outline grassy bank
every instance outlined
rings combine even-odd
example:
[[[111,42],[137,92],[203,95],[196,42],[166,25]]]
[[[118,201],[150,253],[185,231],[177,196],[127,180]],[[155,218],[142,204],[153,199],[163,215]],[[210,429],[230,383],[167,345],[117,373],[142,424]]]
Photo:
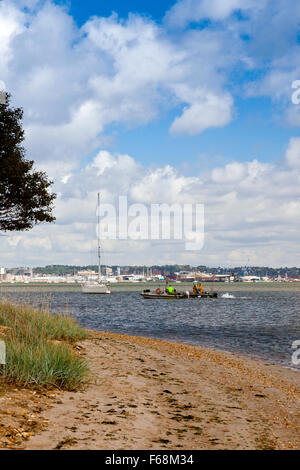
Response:
[[[3,381],[23,386],[33,386],[43,388],[50,388],[57,387],[61,389],[73,390],[79,387],[85,379],[88,371],[87,363],[72,350],[72,345],[75,341],[87,338],[87,333],[70,317],[66,315],[54,315],[45,310],[37,310],[28,305],[16,305],[3,300],[0,304],[0,338],[6,342],[6,364],[0,372]]]

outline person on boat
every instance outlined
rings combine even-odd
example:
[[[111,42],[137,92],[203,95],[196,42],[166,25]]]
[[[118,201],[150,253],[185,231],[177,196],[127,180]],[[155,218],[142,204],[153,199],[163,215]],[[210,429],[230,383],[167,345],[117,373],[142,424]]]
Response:
[[[168,294],[169,294],[173,295],[174,293],[174,289],[172,285],[169,285],[168,288]]]
[[[194,284],[193,287],[193,294],[197,295],[198,293],[199,295],[199,292],[196,284]]]
[[[199,283],[198,289],[201,295],[203,294],[203,287],[201,283]]]

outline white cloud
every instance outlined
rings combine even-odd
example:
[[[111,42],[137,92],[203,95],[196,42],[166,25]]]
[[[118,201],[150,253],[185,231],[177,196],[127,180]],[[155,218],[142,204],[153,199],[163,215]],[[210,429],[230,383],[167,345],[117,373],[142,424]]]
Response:
[[[150,170],[146,171],[144,176],[134,183],[130,190],[130,195],[134,201],[144,203],[157,203],[166,202],[171,204],[175,202],[184,202],[187,192],[193,183],[197,182],[198,178],[188,178],[178,174],[175,169],[168,165],[168,166],[154,170]]]
[[[179,0],[169,11],[166,16],[166,21],[174,26],[184,26],[190,22],[197,22],[203,19],[208,18],[216,21],[220,21],[225,19],[233,13],[233,12],[241,9],[246,10],[254,6],[258,6],[258,2],[254,0]]]
[[[285,156],[290,166],[293,167],[300,168],[300,138],[296,137],[298,138],[292,138],[289,143]]]
[[[202,251],[186,252],[184,240],[103,240],[103,262],[108,264],[161,263],[223,264],[230,265],[244,264],[271,265],[299,265],[298,235],[300,228],[300,167],[298,163],[299,139],[293,138],[290,142],[284,157],[280,163],[267,164],[255,160],[243,163],[235,162],[214,169],[205,175],[184,176],[171,166],[156,168],[143,167],[130,156],[102,151],[96,155],[92,163],[86,165],[64,182],[56,182],[56,190],[59,195],[55,211],[57,222],[52,225],[40,225],[30,232],[3,237],[0,255],[13,265],[18,258],[20,264],[45,264],[50,256],[53,263],[86,264],[96,263],[96,214],[97,192],[101,191],[101,203],[112,203],[118,213],[118,196],[128,195],[128,204],[143,204],[150,215],[150,204],[156,203],[179,204],[205,204],[205,243]],[[11,261],[7,254],[13,250],[14,257]],[[144,222],[144,215],[140,220]]]
[[[213,169],[212,174],[212,181],[222,185],[235,184],[242,185],[244,189],[245,187],[254,189],[258,189],[258,183],[266,173],[270,172],[272,166],[270,165],[259,162],[257,160],[253,160],[252,162],[246,163],[235,162],[228,164],[224,167],[217,168]]]
[[[264,78],[247,85],[248,94],[256,95],[267,94],[277,101],[291,99],[291,82],[300,74],[299,47],[296,41],[291,48],[291,37],[296,35],[300,14],[300,7],[289,0],[275,2],[251,0],[182,0],[176,3],[168,14],[169,21],[186,23],[208,18],[219,23],[214,28],[194,29],[174,33],[168,30],[168,23],[161,25],[138,15],[130,15],[126,21],[114,15],[108,18],[93,17],[79,29],[66,10],[50,2],[0,0],[0,78],[12,93],[16,103],[25,107],[26,145],[33,159],[47,169],[52,165],[56,170],[60,161],[64,172],[72,170],[104,144],[104,133],[110,124],[123,123],[130,126],[146,123],[157,117],[162,109],[181,107],[184,112],[175,118],[169,130],[175,134],[194,135],[210,128],[226,126],[233,118],[234,101],[226,86],[229,75],[237,65],[241,70],[260,68],[264,60],[269,60],[269,68]],[[299,114],[291,109],[285,115],[290,124],[299,125]],[[245,16],[242,22],[231,14],[241,10]],[[273,47],[274,30],[276,31],[277,47]],[[250,40],[245,42],[240,38],[249,34]]]
[[[12,93],[15,103],[22,106],[25,110],[26,146],[32,158],[45,169],[61,167],[60,177],[69,172],[103,145],[107,126],[118,123],[134,126],[149,122],[159,114],[161,109],[169,109],[178,105],[187,106],[182,116],[173,122],[172,131],[189,135],[202,132],[210,127],[223,126],[230,122],[233,100],[224,87],[225,76],[220,67],[226,68],[227,56],[223,50],[223,36],[208,31],[188,32],[177,39],[163,27],[146,18],[131,14],[127,20],[119,19],[116,15],[106,18],[93,17],[79,29],[66,10],[50,2],[33,3],[34,9],[23,10],[20,2],[0,0],[0,78]]]
[[[184,108],[183,114],[179,117],[175,119],[170,129],[172,133],[181,133],[190,135],[194,135],[200,133],[209,128],[216,127],[223,127],[231,121],[232,117],[233,100],[230,95],[226,94],[225,96],[216,96],[211,94],[207,94],[202,102],[193,103],[190,107]]]
[[[38,249],[43,249],[47,251],[48,251],[52,248],[52,244],[50,239],[48,238],[50,237],[29,237],[31,238],[24,237],[23,244],[24,248],[27,249],[33,250]]]
[[[24,106],[28,155],[55,180],[55,191],[59,194],[55,210],[57,224],[34,227],[32,232],[3,237],[0,253],[13,264],[41,264],[48,261],[85,264],[95,238],[95,210],[97,193],[100,189],[103,202],[117,203],[118,195],[128,195],[130,203],[205,203],[205,248],[199,253],[186,253],[181,242],[105,241],[106,263],[130,263],[185,262],[188,258],[193,263],[242,263],[250,257],[250,262],[260,264],[296,263],[298,249],[300,185],[300,142],[296,137],[291,140],[281,163],[268,164],[255,160],[248,162],[235,161],[206,173],[187,178],[170,165],[154,168],[141,165],[130,155],[105,151],[109,126],[124,125],[130,127],[147,123],[159,116],[161,111],[175,110],[177,114],[169,128],[173,134],[194,135],[211,128],[226,126],[234,117],[233,87],[238,94],[241,90],[232,78],[236,70],[254,73],[251,87],[247,76],[244,81],[249,94],[271,96],[274,101],[281,104],[290,123],[299,125],[298,111],[290,105],[291,81],[300,78],[299,45],[295,39],[300,17],[300,7],[289,0],[274,2],[270,0],[202,0],[181,0],[173,7],[162,25],[138,15],[131,15],[125,20],[113,15],[109,18],[92,18],[79,29],[67,11],[51,2],[24,0],[0,0],[0,80],[13,95],[14,104]],[[209,28],[173,29],[169,25],[182,26],[208,18],[211,22]],[[255,70],[265,71],[263,80],[255,79]],[[242,21],[234,13],[238,10],[244,15]]]
[[[65,184],[67,183],[72,176],[72,173],[68,173],[70,174],[67,174],[61,178],[61,182]]]
[[[0,4],[0,55],[1,59],[0,64],[0,72],[1,74],[7,71],[8,63],[14,57],[10,48],[10,44],[14,38],[24,30],[23,21],[24,23],[24,16],[22,12],[16,8],[14,6],[11,2],[7,1],[2,1]]]
[[[234,183],[238,183],[246,176],[247,172],[245,165],[241,163],[235,162],[236,163],[229,164],[224,167],[220,168],[215,168],[212,172],[212,180],[217,183],[222,184]]]
[[[97,168],[97,174],[98,176],[103,174],[106,170],[111,168],[116,165],[117,165],[117,161],[113,157],[108,151],[100,151],[96,157],[95,157],[91,166]]]
[[[299,127],[300,123],[299,112],[296,107],[291,105],[291,98],[293,91],[291,87],[293,82],[300,79],[300,45],[298,40],[300,16],[300,4],[291,0],[230,0],[180,0],[166,13],[165,24],[169,27],[175,27],[177,32],[179,27],[185,28],[189,23],[199,23],[203,30],[212,32],[223,41],[223,51],[230,51],[231,55],[226,57],[228,66],[230,62],[237,70],[246,97],[260,96],[266,96],[270,98],[273,104],[278,105],[277,114],[280,114],[281,123],[294,127]],[[207,24],[201,25],[201,20],[208,20]],[[246,75],[251,71],[252,79]],[[274,37],[276,37],[276,46],[274,46]]]

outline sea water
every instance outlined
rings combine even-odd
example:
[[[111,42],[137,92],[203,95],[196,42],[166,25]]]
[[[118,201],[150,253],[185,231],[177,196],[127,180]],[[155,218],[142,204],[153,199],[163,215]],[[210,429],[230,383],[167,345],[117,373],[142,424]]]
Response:
[[[260,359],[293,367],[300,371],[300,367],[292,364],[293,342],[300,339],[300,294],[298,290],[292,291],[265,289],[239,289],[230,293],[230,286],[226,286],[228,291],[219,294],[218,299],[189,299],[177,300],[143,299],[138,291],[115,291],[112,286],[112,295],[92,295],[82,294],[79,289],[55,289],[51,292],[43,293],[36,289],[31,290],[19,289],[7,290],[6,297],[15,301],[26,301],[36,305],[47,304],[53,312],[63,312],[67,309],[79,322],[83,327],[94,330],[120,333],[158,338],[176,341],[244,354]]]

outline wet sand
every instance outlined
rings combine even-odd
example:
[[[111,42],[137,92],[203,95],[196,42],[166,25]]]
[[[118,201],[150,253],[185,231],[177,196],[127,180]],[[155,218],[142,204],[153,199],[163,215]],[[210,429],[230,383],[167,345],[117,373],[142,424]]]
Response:
[[[0,392],[0,444],[2,448],[47,449],[108,449],[112,450],[173,449],[300,449],[300,372],[234,354],[221,352],[183,344],[145,338],[107,333],[93,332],[88,340],[79,343],[76,351],[90,361],[91,373],[90,384],[79,392],[56,392],[38,393],[33,391],[12,389]]]

